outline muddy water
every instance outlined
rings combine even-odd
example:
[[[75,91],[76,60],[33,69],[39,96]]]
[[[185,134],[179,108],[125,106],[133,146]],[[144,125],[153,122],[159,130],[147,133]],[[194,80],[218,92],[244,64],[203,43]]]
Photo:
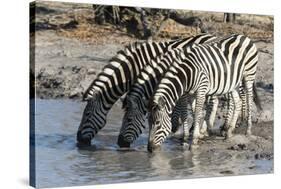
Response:
[[[124,182],[160,180],[215,176],[267,173],[273,172],[273,160],[264,159],[260,160],[256,160],[251,153],[243,151],[233,151],[227,149],[228,147],[223,145],[222,139],[212,140],[208,140],[198,149],[191,152],[185,149],[179,144],[178,140],[172,138],[164,144],[161,151],[154,154],[148,153],[146,149],[147,133],[144,134],[133,146],[131,150],[120,150],[116,144],[119,130],[121,123],[122,112],[118,106],[114,107],[108,117],[107,125],[92,142],[93,146],[85,149],[77,149],[75,142],[76,133],[85,104],[79,102],[67,100],[38,100],[36,104],[36,136],[35,140],[36,152],[36,185],[39,187],[47,187],[81,185],[100,184]]]

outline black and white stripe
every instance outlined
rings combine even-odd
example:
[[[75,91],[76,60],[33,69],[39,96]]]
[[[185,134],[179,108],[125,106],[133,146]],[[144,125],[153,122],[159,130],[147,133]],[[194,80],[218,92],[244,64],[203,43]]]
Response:
[[[169,49],[178,48],[183,48],[189,45],[195,41],[197,37],[191,37],[180,40],[176,40],[167,42],[157,42],[137,43],[125,48],[125,50],[118,52],[116,56],[111,59],[109,64],[105,66],[101,72],[87,90],[83,98],[88,102],[84,110],[81,122],[77,134],[77,141],[82,144],[90,144],[92,138],[96,135],[99,130],[103,128],[106,123],[106,116],[113,105],[122,95],[128,91],[141,71],[150,61],[152,59],[164,53]],[[206,36],[206,40],[213,37],[207,34],[201,34]]]
[[[196,98],[196,103],[194,113],[194,126],[192,144],[197,144],[200,135],[199,128],[202,117],[203,106],[205,101],[206,95],[222,95],[234,91],[239,85],[242,82],[245,87],[247,106],[247,134],[251,134],[251,129],[252,123],[251,119],[253,88],[253,84],[255,79],[258,57],[257,48],[250,39],[242,35],[233,35],[218,42],[210,44],[195,45],[183,51],[179,57],[174,56],[173,64],[162,79],[154,95],[151,107],[151,113],[149,117],[150,132],[149,137],[148,150],[151,151],[159,147],[171,131],[171,123],[170,118],[173,109],[178,99],[185,93],[192,95]]]

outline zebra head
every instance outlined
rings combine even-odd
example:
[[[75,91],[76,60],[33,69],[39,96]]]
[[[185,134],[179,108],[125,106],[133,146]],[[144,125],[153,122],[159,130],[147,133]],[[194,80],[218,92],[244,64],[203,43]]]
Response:
[[[159,97],[154,97],[154,99],[151,105],[151,109],[148,121],[149,121],[149,127],[150,131],[149,132],[148,151],[152,152],[157,149],[161,147],[160,146],[164,141],[171,131],[171,125],[170,114],[168,110],[167,103],[167,102],[163,96],[157,96]]]
[[[90,97],[82,99],[87,102],[86,106],[83,113],[82,119],[80,125],[78,129],[77,136],[78,145],[87,145],[87,146],[91,145],[91,140],[95,135],[98,131],[101,128],[106,124],[106,120],[102,110],[101,94],[99,93],[95,93]]]
[[[133,96],[127,95],[123,101],[123,108],[125,111],[125,113],[123,117],[122,126],[120,130],[120,133],[118,137],[118,142],[117,142],[120,147],[130,147],[130,144],[134,142],[142,132],[143,128],[145,128],[146,108],[147,110],[145,101],[142,100],[144,99],[137,98]]]

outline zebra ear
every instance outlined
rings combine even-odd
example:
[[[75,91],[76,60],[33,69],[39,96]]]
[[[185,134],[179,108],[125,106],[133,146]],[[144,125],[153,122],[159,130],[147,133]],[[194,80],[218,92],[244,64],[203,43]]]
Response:
[[[82,101],[89,101],[89,100],[98,98],[99,96],[98,92],[95,91],[91,92],[86,91],[83,95]]]
[[[86,93],[84,93],[82,99],[83,102],[88,101],[93,97],[88,96],[90,95]]]

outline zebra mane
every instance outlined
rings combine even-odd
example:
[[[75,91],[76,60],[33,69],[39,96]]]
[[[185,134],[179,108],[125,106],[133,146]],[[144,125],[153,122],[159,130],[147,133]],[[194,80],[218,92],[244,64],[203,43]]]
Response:
[[[173,53],[172,58],[179,58],[181,57],[183,52],[184,52],[184,50],[180,48],[176,48],[174,49],[170,49],[172,50],[165,52],[167,53],[164,53],[159,56],[157,56],[152,59],[151,58],[150,65],[153,67],[157,67],[162,60],[163,62],[163,60],[166,56],[170,56],[171,53]]]
[[[144,45],[147,43],[143,42],[136,41],[136,42],[131,43],[127,45],[121,50],[117,51],[116,55],[113,56],[109,61],[109,62],[113,61],[117,59],[119,59],[119,58],[122,54],[129,55],[129,53],[134,52],[139,49]]]
[[[141,46],[145,43],[139,42],[133,42],[128,45],[122,50],[117,51],[116,55],[113,56],[109,61],[109,63],[117,59],[119,59],[120,56],[126,54],[124,55],[128,55],[131,52],[133,52],[141,48]],[[95,91],[94,91],[93,87],[96,79],[89,85],[89,86],[86,90],[83,95],[83,101],[86,101],[91,98],[95,97],[95,94],[99,92]],[[107,67],[105,66],[102,70],[101,73]],[[95,77],[98,78],[99,74]]]
[[[128,52],[133,52],[141,48],[142,45],[146,43],[135,41],[137,42],[130,43],[129,45],[125,46],[124,50],[122,51],[127,52],[130,51]],[[117,54],[118,56],[118,53]]]
[[[204,45],[213,44],[215,44],[225,40],[231,37],[235,37],[240,34],[232,34],[230,35],[217,37],[204,43]]]

